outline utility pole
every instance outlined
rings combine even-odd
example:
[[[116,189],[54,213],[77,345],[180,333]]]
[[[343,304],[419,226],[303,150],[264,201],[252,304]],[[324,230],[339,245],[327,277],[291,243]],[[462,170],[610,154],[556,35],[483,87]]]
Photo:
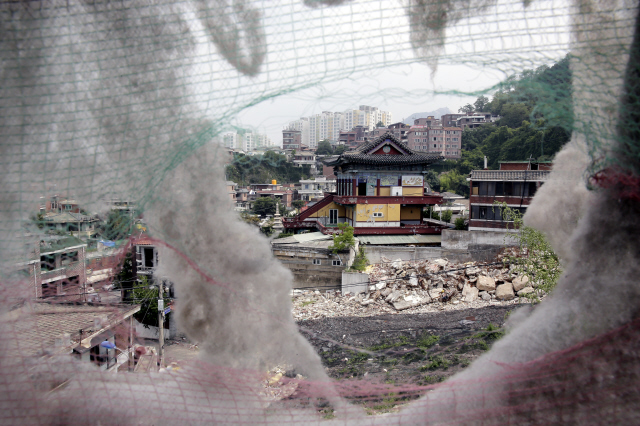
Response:
[[[164,344],[164,328],[163,324],[164,314],[163,284],[164,283],[160,282],[158,284],[159,293],[158,298],[158,313],[159,335],[159,365],[161,369],[163,366],[163,358],[164,352],[163,348]]]

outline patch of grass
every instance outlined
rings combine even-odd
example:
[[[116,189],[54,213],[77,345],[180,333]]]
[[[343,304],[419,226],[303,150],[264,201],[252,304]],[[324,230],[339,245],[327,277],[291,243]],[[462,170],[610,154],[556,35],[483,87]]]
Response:
[[[400,336],[399,340],[393,341],[384,341],[379,344],[371,346],[371,347],[367,348],[372,351],[379,351],[402,346],[409,344],[409,339],[405,336]]]
[[[449,367],[450,363],[448,360],[441,356],[430,356],[429,359],[429,363],[419,369],[422,371],[432,371],[438,369],[442,369],[446,370]]]
[[[480,339],[474,344],[475,348],[481,350],[485,351],[489,349],[489,346],[485,340]]]
[[[424,334],[416,343],[416,345],[421,348],[426,349],[431,347],[440,341],[440,336],[436,335],[430,335]]]
[[[329,420],[335,418],[334,409],[329,407],[325,408],[320,411],[323,415],[323,419],[325,419]]]
[[[371,406],[371,409],[376,411],[374,412],[368,410],[368,414],[375,414],[375,412],[382,413],[390,412],[397,404],[399,399],[395,393],[388,393],[383,399],[377,403]]]
[[[487,328],[471,337],[478,339],[484,339],[488,341],[494,341],[499,339],[505,335],[505,331],[499,327],[494,325],[490,323]]]
[[[303,303],[302,301],[301,307],[304,307],[315,303],[315,301],[304,301]]]
[[[422,350],[418,349],[410,352],[404,355],[403,358],[404,363],[408,364],[414,362],[419,361],[424,359],[424,353]]]
[[[361,352],[351,352],[351,357],[348,359],[347,364],[356,365],[364,363],[368,360],[369,356],[369,354]]]

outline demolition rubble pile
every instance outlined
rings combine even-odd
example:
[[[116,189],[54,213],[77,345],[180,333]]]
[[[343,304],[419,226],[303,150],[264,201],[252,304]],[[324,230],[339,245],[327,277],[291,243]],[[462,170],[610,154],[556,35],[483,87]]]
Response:
[[[501,258],[494,264],[489,265],[472,262],[462,264],[449,262],[445,259],[414,261],[391,260],[383,258],[381,263],[370,266],[367,270],[370,285],[367,292],[355,294],[344,288],[344,293],[294,290],[294,318],[299,319],[307,319],[325,316],[364,316],[372,314],[371,309],[379,313],[409,310],[413,312],[436,309],[453,309],[469,307],[477,307],[498,303],[517,303],[519,298],[535,292],[542,295],[529,280],[527,276],[516,274],[513,266],[501,264]]]

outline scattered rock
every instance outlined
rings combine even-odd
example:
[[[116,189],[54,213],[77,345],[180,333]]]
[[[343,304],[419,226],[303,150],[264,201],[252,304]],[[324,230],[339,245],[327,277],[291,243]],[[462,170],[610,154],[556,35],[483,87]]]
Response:
[[[534,292],[535,291],[533,287],[529,286],[518,291],[517,294],[519,296],[523,296]]]
[[[447,266],[449,262],[445,259],[436,259],[431,262],[443,268]]]
[[[391,288],[386,288],[382,290],[381,289],[380,295],[386,298],[387,296],[393,292],[393,289]]]
[[[465,286],[465,288],[462,293],[463,299],[466,302],[471,302],[475,301],[478,297],[478,289],[475,287],[468,286],[470,287]]]
[[[480,274],[480,268],[476,267],[471,267],[466,269],[465,270],[465,275],[469,277],[477,275],[479,272]]]
[[[496,284],[494,278],[482,275],[478,277],[477,284],[476,286],[478,290],[483,291],[489,291],[496,290]]]
[[[513,283],[513,288],[516,292],[521,290],[528,286],[529,280],[528,276],[524,275],[520,275],[513,280],[512,285]]]
[[[488,292],[484,291],[480,291],[478,295],[481,299],[485,301],[489,301],[491,300],[491,296]]]
[[[514,298],[515,296],[513,287],[511,283],[506,283],[496,287],[496,292],[495,294],[497,299],[502,300],[510,300]]]

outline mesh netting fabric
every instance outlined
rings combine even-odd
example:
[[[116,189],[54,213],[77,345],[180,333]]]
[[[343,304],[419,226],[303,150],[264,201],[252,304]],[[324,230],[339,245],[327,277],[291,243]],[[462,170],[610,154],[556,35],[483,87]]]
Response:
[[[0,235],[1,289],[0,399],[2,424],[82,423],[103,424],[245,423],[324,423],[313,408],[326,399],[335,408],[336,422],[379,423],[525,424],[532,423],[635,423],[638,410],[638,289],[640,146],[637,129],[639,48],[637,44],[636,3],[577,0],[573,3],[409,0],[401,3],[370,1],[251,2],[244,0],[157,1],[9,2],[0,3],[1,113]],[[299,332],[291,316],[291,272],[273,259],[268,242],[252,227],[238,220],[228,201],[223,172],[228,153],[212,140],[231,127],[237,114],[261,102],[329,82],[378,74],[386,67],[428,63],[433,80],[443,68],[463,65],[505,77],[532,67],[562,59],[569,49],[572,73],[572,115],[552,87],[538,81],[529,89],[543,99],[545,117],[573,132],[571,140],[555,158],[552,176],[536,196],[524,220],[545,232],[565,264],[559,288],[533,312],[519,310],[510,320],[510,333],[460,375],[438,386],[376,385],[363,381],[343,383],[330,380],[313,348]],[[49,342],[31,341],[30,333],[47,326],[32,297],[30,283],[16,271],[42,236],[28,226],[41,197],[52,187],[71,194],[90,210],[107,211],[106,198],[135,199],[160,250],[159,273],[176,284],[178,323],[191,338],[201,342],[201,360],[177,373],[108,374],[54,353]],[[296,366],[308,380],[284,380],[297,390],[298,399],[274,402],[262,387],[264,369],[281,362]],[[417,398],[395,414],[367,417],[354,400],[379,400],[392,393]],[[399,91],[409,98],[444,93],[466,93],[461,87]],[[116,305],[100,315],[117,315]],[[499,87],[485,87],[476,93],[488,93]],[[392,89],[380,96],[399,96]]]

